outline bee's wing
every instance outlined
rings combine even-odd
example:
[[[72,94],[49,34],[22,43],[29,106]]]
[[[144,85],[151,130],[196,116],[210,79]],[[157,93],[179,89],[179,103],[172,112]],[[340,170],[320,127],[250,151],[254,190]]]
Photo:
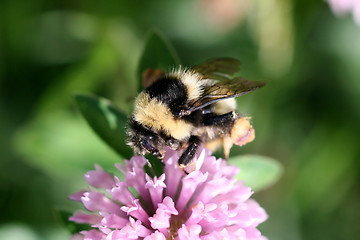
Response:
[[[238,60],[230,58],[214,58],[216,59],[211,59],[205,62],[195,66],[191,69],[202,74],[204,79],[224,80],[231,79],[233,75],[239,71],[240,63]],[[145,70],[142,74],[142,85],[144,89],[149,86],[154,82],[166,75],[162,70],[158,69],[152,69],[150,68]]]
[[[216,59],[211,59],[205,62],[200,64],[193,67],[192,68],[193,70],[202,74],[203,74],[205,80],[206,79],[223,80],[227,80],[232,78],[234,74],[238,73],[240,68],[240,61],[237,60],[232,58],[214,58]]]
[[[241,78],[232,78],[234,79],[225,80],[217,82],[212,85],[205,88],[203,94],[198,98],[193,100],[187,104],[183,111],[181,115],[188,115],[192,112],[199,109],[203,108],[218,101],[223,100],[227,98],[232,98],[240,96],[250,92],[265,85],[265,83],[261,81],[251,81],[245,80]]]

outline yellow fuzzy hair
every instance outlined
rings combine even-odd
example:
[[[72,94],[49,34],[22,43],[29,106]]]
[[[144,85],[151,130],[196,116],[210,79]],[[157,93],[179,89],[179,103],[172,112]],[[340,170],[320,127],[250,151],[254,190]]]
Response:
[[[136,121],[156,131],[162,131],[176,139],[181,140],[189,138],[193,129],[193,125],[183,120],[174,118],[168,106],[155,98],[151,98],[146,92],[141,92],[138,96],[135,101],[135,105],[134,116]]]
[[[193,71],[189,69],[183,69],[180,67],[176,69],[174,69],[167,75],[170,77],[174,77],[181,80],[182,82],[186,87],[187,92],[189,101],[197,98],[202,94],[203,90],[203,84],[206,82],[201,80],[202,79],[202,75]]]
[[[236,100],[233,98],[229,98],[227,99],[221,100],[215,103],[212,108],[214,112],[215,113],[219,115],[225,114],[232,111],[236,110]]]

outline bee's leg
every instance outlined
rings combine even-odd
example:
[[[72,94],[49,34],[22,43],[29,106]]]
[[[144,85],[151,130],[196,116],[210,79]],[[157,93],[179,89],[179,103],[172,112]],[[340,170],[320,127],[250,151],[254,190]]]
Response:
[[[211,126],[212,126],[216,129],[218,129],[218,137],[222,139],[222,142],[224,154],[224,158],[226,159],[229,157],[230,149],[232,148],[233,144],[233,143],[230,132],[233,127],[235,122],[239,119],[239,114],[233,111],[222,115],[210,114],[208,114],[204,115],[204,125]]]
[[[182,168],[184,168],[193,158],[201,142],[199,137],[195,136],[191,136],[189,139],[189,144],[188,146],[180,157],[178,161],[179,166]]]
[[[180,148],[181,144],[181,142],[180,141],[173,138],[167,138],[166,141],[166,145],[170,147],[173,150],[178,150]]]
[[[221,115],[211,114],[207,114],[203,115],[203,124],[206,126],[220,126],[225,127],[225,128],[230,130],[235,121],[239,118],[239,114],[234,111]]]

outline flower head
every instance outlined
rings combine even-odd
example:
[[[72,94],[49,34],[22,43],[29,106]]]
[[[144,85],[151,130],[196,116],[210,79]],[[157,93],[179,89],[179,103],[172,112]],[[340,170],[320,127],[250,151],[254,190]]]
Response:
[[[82,191],[71,196],[71,200],[80,201],[89,212],[78,211],[69,219],[73,222],[90,224],[92,229],[88,231],[83,231],[73,236],[73,239],[80,239],[89,240],[102,239],[106,240],[123,239],[164,240],[168,239],[191,240],[201,239],[205,240],[226,239],[265,239],[257,229],[258,225],[267,219],[267,215],[262,207],[249,197],[254,193],[241,182],[233,179],[239,170],[235,167],[226,165],[225,161],[213,157],[207,149],[202,148],[196,157],[196,164],[189,174],[185,174],[178,166],[177,161],[179,157],[179,153],[168,149],[164,159],[164,173],[158,177],[151,177],[144,171],[144,166],[147,162],[144,157],[137,156],[133,157],[123,165],[115,165],[125,176],[125,181],[121,181],[117,178],[106,172],[99,166],[95,166],[95,171],[89,171],[85,176],[87,182],[91,186],[88,191]]]
[[[360,24],[360,1],[358,0],[327,0],[329,3],[332,10],[336,15],[340,16],[350,12],[353,14],[353,17],[355,21],[359,26]]]

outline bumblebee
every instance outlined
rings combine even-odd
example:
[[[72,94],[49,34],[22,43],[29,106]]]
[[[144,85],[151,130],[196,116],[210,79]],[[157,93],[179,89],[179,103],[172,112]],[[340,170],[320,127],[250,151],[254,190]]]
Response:
[[[212,148],[222,142],[225,158],[227,158],[231,147],[235,144],[240,146],[252,141],[255,136],[249,118],[240,116],[236,111],[236,104],[235,97],[243,95],[263,86],[265,82],[259,81],[250,81],[237,77],[233,77],[239,70],[240,64],[238,60],[230,58],[216,58],[191,68],[176,68],[166,74],[159,70],[148,69],[143,76],[143,84],[146,88],[136,97],[134,111],[129,120],[129,125],[127,129],[128,143],[133,149],[135,153],[141,155],[152,154],[161,159],[164,155],[164,150],[166,146],[174,150],[184,149],[178,161],[179,166],[183,168],[191,162],[200,144],[204,143],[208,147]]]

